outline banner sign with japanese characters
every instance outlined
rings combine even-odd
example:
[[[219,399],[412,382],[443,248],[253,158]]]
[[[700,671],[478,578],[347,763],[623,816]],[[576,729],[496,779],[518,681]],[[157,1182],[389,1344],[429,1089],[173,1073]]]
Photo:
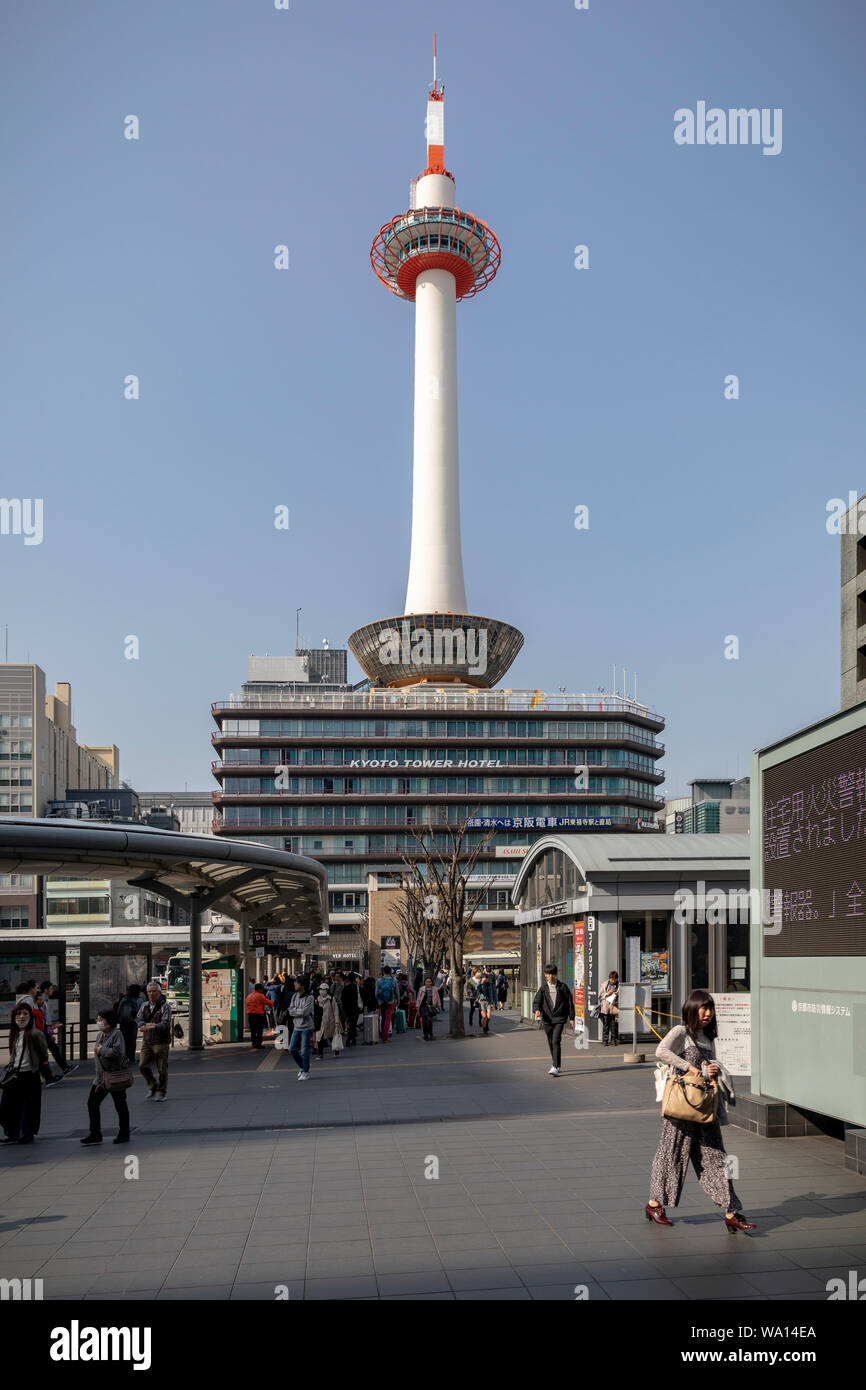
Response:
[[[775,930],[763,930],[764,956],[866,956],[866,726],[763,771],[762,842],[764,889],[781,893],[781,920]]]
[[[475,817],[467,820],[467,829],[540,829],[581,828],[585,826],[609,826],[613,824],[612,818],[542,817],[509,818],[505,817]]]

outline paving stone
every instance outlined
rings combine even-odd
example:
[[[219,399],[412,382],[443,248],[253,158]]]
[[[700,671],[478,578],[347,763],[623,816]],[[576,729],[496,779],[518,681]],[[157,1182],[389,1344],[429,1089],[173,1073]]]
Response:
[[[376,1298],[379,1293],[375,1276],[361,1276],[309,1280],[305,1282],[305,1299],[320,1300],[334,1300],[354,1298]]]
[[[673,1281],[682,1292],[690,1299],[724,1299],[750,1295],[760,1291],[757,1282],[761,1277],[774,1278],[778,1276],[757,1274],[753,1277],[736,1274],[707,1274],[691,1276],[687,1279],[678,1278]]]
[[[452,1268],[447,1271],[448,1282],[455,1291],[483,1288],[488,1290],[494,1288],[519,1288],[522,1282],[518,1270],[508,1267],[501,1268],[471,1268],[456,1270]]]
[[[670,1280],[659,1278],[655,1279],[634,1279],[626,1281],[600,1282],[600,1288],[611,1301],[686,1301],[687,1295]]]

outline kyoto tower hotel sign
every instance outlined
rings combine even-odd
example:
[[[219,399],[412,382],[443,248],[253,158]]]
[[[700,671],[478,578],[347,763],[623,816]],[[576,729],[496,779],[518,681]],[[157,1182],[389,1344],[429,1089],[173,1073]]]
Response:
[[[486,222],[456,206],[455,179],[444,163],[444,88],[437,82],[434,39],[434,80],[427,107],[427,165],[416,183],[412,208],[384,225],[373,242],[370,260],[379,279],[394,295],[415,304],[414,456],[411,555],[405,613],[361,627],[348,638],[348,646],[374,684],[396,687],[424,682],[455,682],[487,689],[498,683],[523,645],[522,634],[504,622],[468,612],[461,551],[457,401],[457,301],[474,297],[492,281],[500,264],[500,246]]]

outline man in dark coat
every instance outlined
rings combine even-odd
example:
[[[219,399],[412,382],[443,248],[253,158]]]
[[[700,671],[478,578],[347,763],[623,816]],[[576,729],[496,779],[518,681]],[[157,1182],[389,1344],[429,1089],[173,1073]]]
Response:
[[[551,963],[544,967],[545,981],[536,994],[533,1004],[536,1019],[540,1020],[545,1031],[553,1063],[548,1074],[555,1076],[561,1075],[561,1039],[563,1031],[569,1021],[574,1027],[575,1011],[572,992],[557,979],[558,973],[556,965]]]

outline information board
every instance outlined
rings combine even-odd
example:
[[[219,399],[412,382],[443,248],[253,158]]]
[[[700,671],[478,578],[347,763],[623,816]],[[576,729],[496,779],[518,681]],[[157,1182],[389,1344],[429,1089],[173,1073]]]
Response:
[[[585,981],[586,977],[585,958],[585,927],[582,919],[574,923],[574,947],[573,958],[575,1018],[582,1020],[585,1016]]]
[[[51,979],[62,994],[65,987],[65,970],[61,966],[63,943],[45,943],[57,946],[54,952],[27,949],[27,943],[9,943],[10,949],[3,949],[0,953],[0,1032],[7,1032],[11,1025],[13,1005],[21,983],[29,979],[35,979],[39,985],[44,979]]]
[[[763,772],[762,836],[763,888],[781,894],[781,922],[778,929],[763,930],[763,952],[766,957],[866,956],[866,727],[862,727],[767,769]]]
[[[733,993],[713,993],[718,1032],[715,1044],[716,1056],[732,1075],[751,1075],[751,994],[737,992]]]
[[[654,952],[640,952],[640,978],[642,983],[651,985],[652,995],[663,995],[670,992],[669,969],[669,952],[667,950]]]

